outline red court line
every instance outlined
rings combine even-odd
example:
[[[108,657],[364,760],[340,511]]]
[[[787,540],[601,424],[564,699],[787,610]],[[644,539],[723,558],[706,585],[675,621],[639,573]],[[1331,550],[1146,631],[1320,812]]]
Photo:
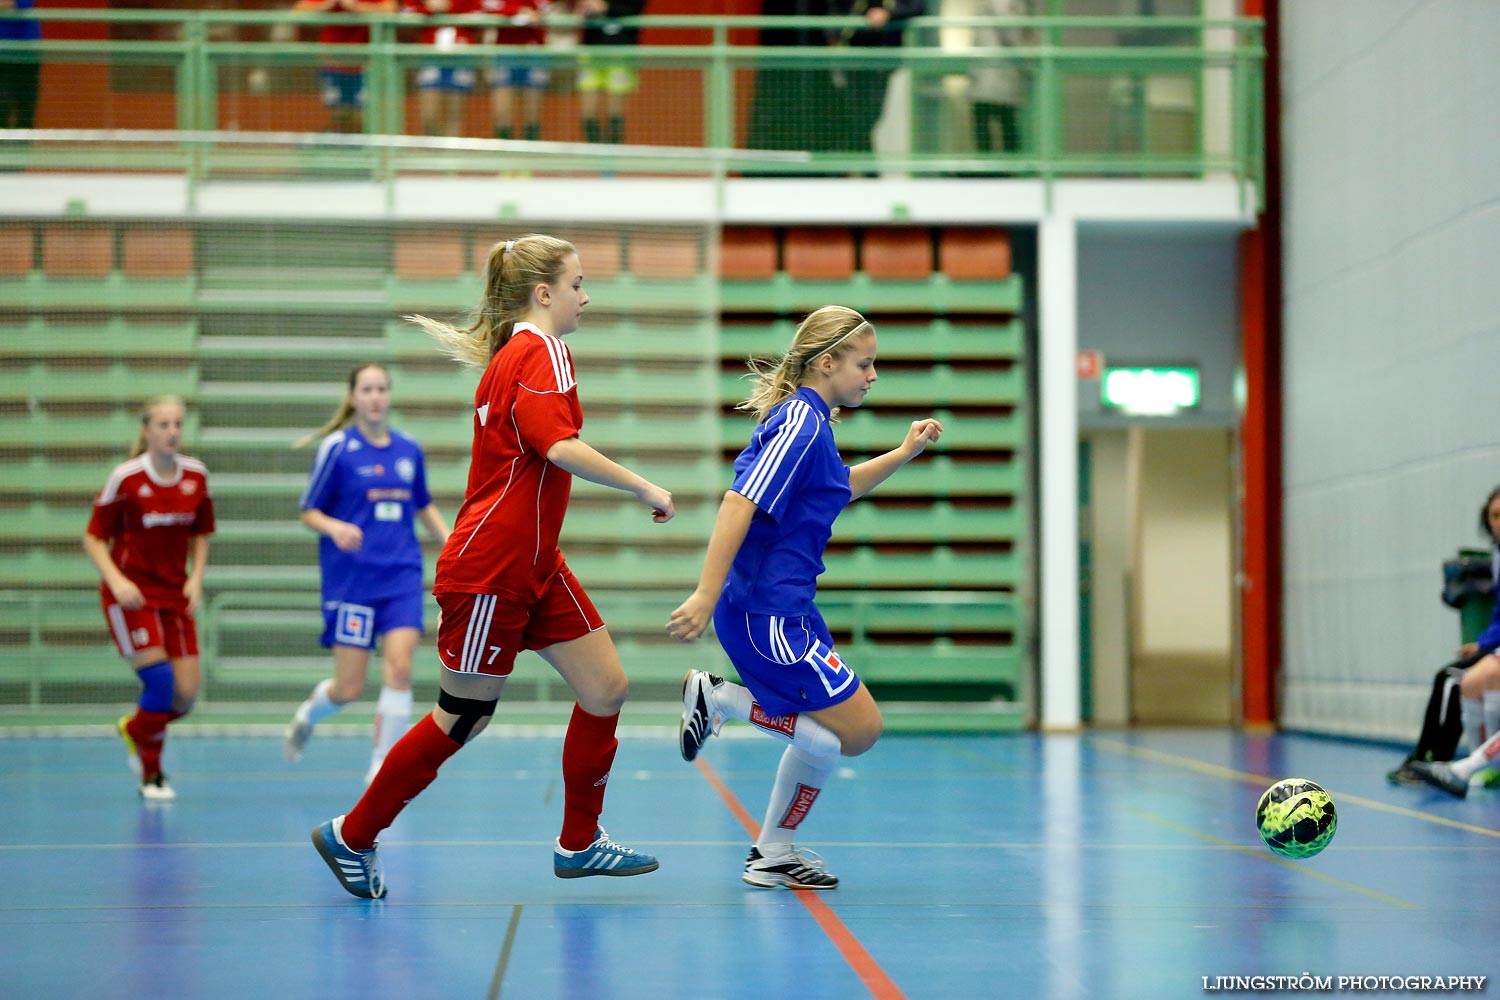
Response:
[[[805,890],[790,893],[803,904],[841,954],[877,1000],[906,1000],[905,994],[894,983],[817,891]],[[699,757],[695,762],[701,774],[716,791],[753,840],[759,835],[759,825],[703,757]]]

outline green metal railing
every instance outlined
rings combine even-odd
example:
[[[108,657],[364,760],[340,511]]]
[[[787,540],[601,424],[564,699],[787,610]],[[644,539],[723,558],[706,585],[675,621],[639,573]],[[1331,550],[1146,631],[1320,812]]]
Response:
[[[141,132],[132,122],[90,120],[79,110],[63,130],[41,119],[36,130],[0,132],[20,143],[0,143],[0,167],[38,169],[98,168],[101,162],[127,169],[185,169],[196,176],[242,170],[367,171],[380,178],[411,171],[456,171],[513,167],[561,172],[608,169],[685,174],[835,174],[880,171],[946,176],[1000,173],[1051,179],[1080,176],[1231,176],[1257,192],[1262,175],[1262,25],[1254,18],[918,18],[903,24],[904,46],[887,48],[757,46],[744,43],[760,30],[819,32],[863,25],[862,19],[680,16],[627,19],[621,23],[651,29],[649,45],[610,47],[607,58],[639,69],[694,74],[701,98],[696,145],[615,147],[408,136],[407,99],[411,76],[420,65],[483,66],[522,54],[565,74],[602,50],[586,47],[467,45],[443,50],[409,40],[418,25],[503,25],[503,18],[370,15],[368,44],[332,46],[310,41],[272,41],[274,34],[351,20],[315,14],[217,11],[34,10],[46,36],[41,42],[0,41],[0,61],[39,60],[43,66],[158,67],[171,77],[172,129]],[[906,70],[911,96],[901,148],[876,153],[820,150],[754,150],[745,124],[755,86],[778,73],[792,81],[859,69]],[[362,67],[367,85],[361,137],[263,131],[233,135],[219,113],[226,100],[246,99],[227,85],[245,67],[308,71],[336,54],[338,61]],[[1016,67],[1028,82],[1022,117],[1026,141],[1020,149],[979,155],[960,136],[946,135],[934,125],[965,103],[962,80],[977,65]],[[1036,44],[999,48],[956,48],[936,43],[955,32],[984,26],[1022,28]],[[1151,142],[1152,94],[1169,89],[1178,97],[1172,143]],[[150,31],[151,39],[62,38],[102,27],[110,31]],[[1061,43],[1078,33],[1129,38],[1131,44],[1074,46]],[[653,105],[645,88],[635,117],[682,116],[682,109]],[[818,116],[829,110],[792,100],[777,113]],[[546,22],[560,31],[582,23],[563,16]],[[1125,121],[1123,141],[1104,120]]]

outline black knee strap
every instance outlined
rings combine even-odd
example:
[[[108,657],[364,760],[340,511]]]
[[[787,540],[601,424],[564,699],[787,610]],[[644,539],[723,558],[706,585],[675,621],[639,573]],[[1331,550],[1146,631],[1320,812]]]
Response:
[[[448,734],[457,743],[466,743],[471,733],[477,724],[493,715],[498,704],[498,698],[487,700],[463,698],[440,689],[437,702],[439,708],[457,718]]]

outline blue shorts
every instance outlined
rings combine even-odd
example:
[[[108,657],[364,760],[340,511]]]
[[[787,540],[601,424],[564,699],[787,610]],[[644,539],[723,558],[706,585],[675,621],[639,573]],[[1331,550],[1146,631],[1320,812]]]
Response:
[[[421,89],[441,90],[467,94],[473,90],[477,77],[477,73],[475,67],[449,66],[428,66],[419,69],[416,78],[416,88]]]
[[[513,57],[504,64],[498,63],[486,70],[486,80],[491,89],[513,88],[518,89],[543,89],[547,87],[550,79],[548,64],[543,60],[537,60],[524,57]]]
[[[372,649],[376,637],[396,628],[414,628],[422,632],[425,594],[419,590],[408,594],[361,604],[349,602],[324,602],[325,629],[320,641],[325,647],[338,645],[364,649]]]
[[[322,68],[319,72],[320,90],[323,103],[327,108],[363,108],[365,102],[364,75],[361,70],[347,71]]]
[[[816,608],[800,618],[748,613],[721,597],[715,609],[714,622],[717,638],[742,679],[763,709],[772,716],[829,708],[850,698],[859,689],[860,679],[835,650],[827,626]]]

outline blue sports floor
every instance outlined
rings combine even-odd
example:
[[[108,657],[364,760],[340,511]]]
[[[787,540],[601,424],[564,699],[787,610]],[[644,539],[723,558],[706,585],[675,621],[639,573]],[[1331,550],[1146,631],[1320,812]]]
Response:
[[[283,765],[276,736],[184,736],[170,741],[165,762],[180,798],[169,805],[141,805],[116,739],[98,738],[0,739],[0,998],[523,998],[527,1000],[698,1000],[1199,997],[1217,976],[1474,976],[1500,972],[1500,791],[1477,790],[1463,803],[1424,788],[1388,787],[1382,775],[1400,756],[1391,749],[1297,736],[1252,736],[1221,730],[1154,730],[1073,736],[889,737],[834,778],[798,841],[821,852],[844,885],[830,894],[756,890],[739,881],[751,815],[758,820],[780,747],[765,738],[715,740],[699,766],[682,763],[670,731],[622,738],[603,822],[616,839],[660,855],[660,871],[636,878],[555,879],[549,853],[560,819],[559,736],[488,734],[456,756],[381,840],[390,897],[374,903],[346,896],[309,845],[308,829],[356,801],[368,752],[364,738],[316,735],[301,766]],[[1253,807],[1270,779],[1296,775],[1324,783],[1339,805],[1340,829],[1330,849],[1308,862],[1279,861],[1258,843]]]

